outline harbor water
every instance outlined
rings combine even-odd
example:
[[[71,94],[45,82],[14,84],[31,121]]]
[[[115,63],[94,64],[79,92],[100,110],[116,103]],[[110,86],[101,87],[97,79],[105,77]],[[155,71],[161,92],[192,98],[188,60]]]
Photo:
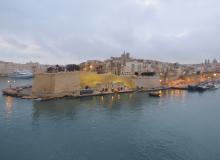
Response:
[[[73,99],[69,98],[47,101],[36,101],[19,99],[0,95],[0,159],[3,160],[100,160],[204,160],[220,160],[220,90],[208,91],[202,93],[173,90],[168,91],[163,91],[161,98],[149,97],[147,93],[133,93],[110,96],[102,96]],[[11,79],[0,77],[0,90],[6,87],[11,83],[11,85],[17,85],[30,84],[32,80]]]

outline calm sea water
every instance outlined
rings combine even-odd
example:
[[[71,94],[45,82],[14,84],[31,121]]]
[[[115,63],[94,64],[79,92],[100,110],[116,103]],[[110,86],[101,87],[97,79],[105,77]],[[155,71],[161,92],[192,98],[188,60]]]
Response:
[[[147,93],[126,94],[113,96],[85,98],[81,99],[65,99],[49,101],[36,101],[24,100],[0,95],[0,159],[3,160],[109,160],[220,160],[220,90],[201,93],[192,93],[185,91],[166,91],[161,98],[156,98],[148,97]],[[0,87],[1,89],[7,86],[7,78],[0,78]],[[31,83],[30,80],[16,80],[16,85]]]

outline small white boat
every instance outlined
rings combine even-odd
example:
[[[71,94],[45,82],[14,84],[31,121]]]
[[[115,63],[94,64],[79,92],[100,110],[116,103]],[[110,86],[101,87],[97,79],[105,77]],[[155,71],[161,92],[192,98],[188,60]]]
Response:
[[[8,77],[13,78],[33,78],[33,73],[32,73],[29,71],[22,71],[16,70],[18,71],[15,71],[12,73],[8,75]]]
[[[212,87],[209,88],[212,90],[214,90],[219,88],[219,85],[217,84],[213,84]]]

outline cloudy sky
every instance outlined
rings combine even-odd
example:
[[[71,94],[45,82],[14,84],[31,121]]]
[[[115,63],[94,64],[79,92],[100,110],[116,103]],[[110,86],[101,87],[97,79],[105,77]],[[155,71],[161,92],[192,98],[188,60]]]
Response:
[[[73,63],[77,63],[89,59],[98,59],[102,60],[112,56],[119,56],[124,50],[131,53],[133,57],[174,62],[189,63],[198,63],[207,58],[220,60],[220,1],[218,0],[0,0],[0,60],[20,62],[37,61],[41,63],[54,64],[58,63],[62,64]]]

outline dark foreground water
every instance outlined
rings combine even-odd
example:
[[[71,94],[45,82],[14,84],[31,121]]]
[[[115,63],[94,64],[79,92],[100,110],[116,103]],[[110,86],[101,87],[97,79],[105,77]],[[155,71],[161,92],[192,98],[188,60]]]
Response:
[[[161,98],[150,98],[147,93],[126,94],[118,96],[97,97],[78,99],[67,99],[48,101],[43,102],[39,101],[32,101],[0,96],[0,159],[3,160],[220,160],[220,90],[201,93],[191,93],[184,91],[173,91],[165,92]],[[0,78],[0,88],[7,86],[7,78]],[[19,81],[17,79],[16,84],[31,83],[27,80]]]

